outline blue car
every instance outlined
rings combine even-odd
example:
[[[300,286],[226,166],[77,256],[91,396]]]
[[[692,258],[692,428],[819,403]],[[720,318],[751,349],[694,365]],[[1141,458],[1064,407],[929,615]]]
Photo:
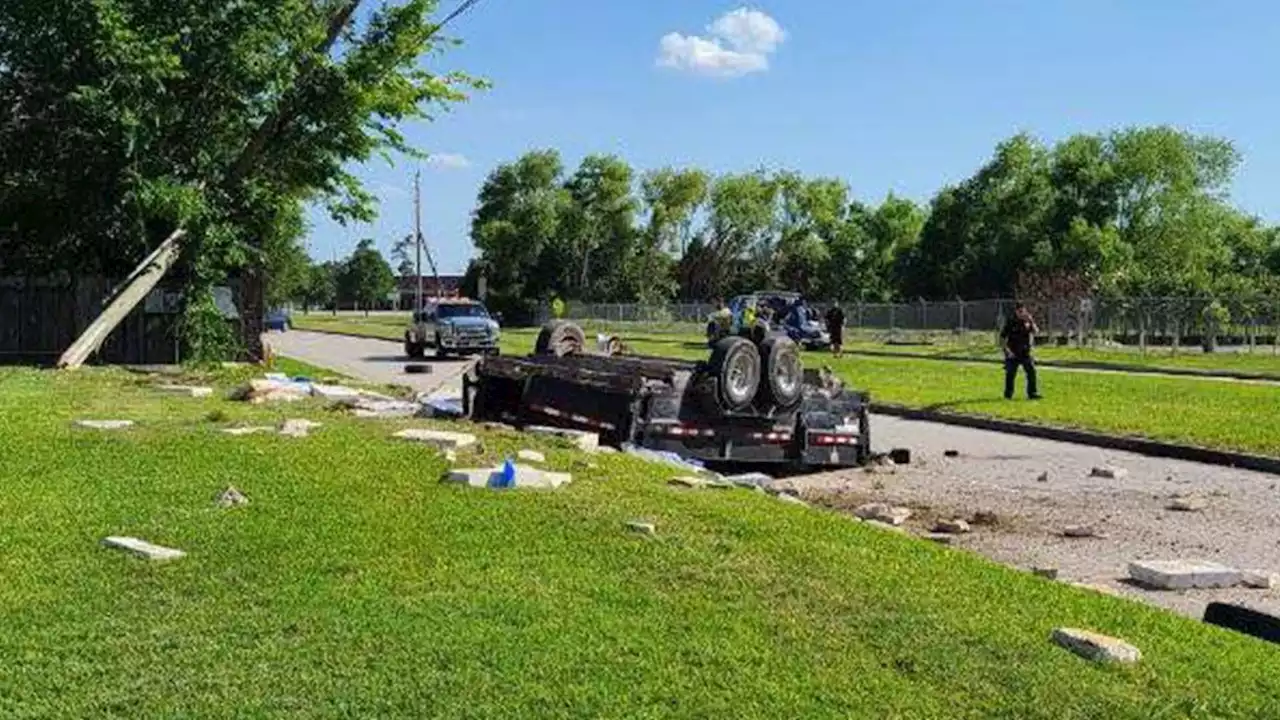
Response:
[[[277,309],[269,312],[264,319],[264,329],[268,331],[277,331],[284,332],[292,328],[291,318],[288,312],[284,310]]]

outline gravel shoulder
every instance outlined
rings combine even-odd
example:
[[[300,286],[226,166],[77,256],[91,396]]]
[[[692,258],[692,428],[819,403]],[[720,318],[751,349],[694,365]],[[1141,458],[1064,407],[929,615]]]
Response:
[[[1062,581],[1088,584],[1198,618],[1210,601],[1234,602],[1272,613],[1280,613],[1280,591],[1238,588],[1222,590],[1151,591],[1126,582],[1128,563],[1135,560],[1206,560],[1246,570],[1280,572],[1280,476],[1157,458],[1084,446],[875,415],[871,425],[876,448],[910,447],[913,463],[886,471],[845,471],[794,478],[786,481],[811,499],[838,509],[851,509],[868,502],[883,502],[911,508],[914,515],[904,524],[911,532],[927,533],[936,519],[971,518],[978,512],[995,513],[994,525],[974,525],[971,533],[954,536],[953,545],[1013,566],[1056,568]],[[1206,506],[1199,512],[1168,510],[1173,495],[1200,497]],[[1127,477],[1115,480],[1089,476],[1096,465],[1126,469]],[[1070,525],[1090,526],[1103,537],[1065,538],[1061,532]],[[945,457],[948,450],[959,451],[957,457]]]

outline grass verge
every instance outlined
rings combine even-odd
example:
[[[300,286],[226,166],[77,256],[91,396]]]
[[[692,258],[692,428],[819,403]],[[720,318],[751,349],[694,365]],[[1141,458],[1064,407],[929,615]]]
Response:
[[[387,439],[399,424],[351,420],[306,402],[279,409],[160,395],[125,372],[93,369],[70,373],[0,370],[0,477],[4,477],[0,604],[7,620],[0,629],[0,714],[6,717],[275,716],[551,717],[1254,718],[1280,715],[1280,684],[1275,647],[1148,607],[1043,580],[969,555],[744,492],[682,492],[664,486],[668,471],[625,456],[589,457],[511,434],[480,433],[486,461],[526,446],[546,450],[551,466],[575,472],[575,483],[553,494],[488,492],[439,485],[443,460],[421,447]],[[1144,661],[1131,670],[1095,667],[1048,642],[1050,630],[1065,624],[1121,636],[1142,648]],[[253,424],[309,416],[326,424],[307,438],[223,435],[210,415]],[[190,556],[168,564],[148,564],[98,546],[110,534],[133,535],[186,550]],[[74,429],[73,419],[117,416],[139,422],[123,433]],[[232,483],[253,501],[244,509],[215,510],[212,495]],[[622,523],[640,516],[657,522],[655,538],[628,535]]]

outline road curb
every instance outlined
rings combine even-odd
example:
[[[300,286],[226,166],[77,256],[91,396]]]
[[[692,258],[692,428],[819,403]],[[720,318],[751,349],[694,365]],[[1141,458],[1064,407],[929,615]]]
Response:
[[[366,339],[372,339],[395,343],[401,342],[401,339],[395,339],[373,335],[338,331],[297,327],[293,327],[289,332],[302,332]]]
[[[1046,361],[1037,359],[1035,364],[1039,367],[1095,371],[1119,374],[1141,374],[1154,376],[1185,377],[1204,379],[1237,380],[1280,384],[1280,376],[1256,373],[1175,368],[1151,367],[1136,365],[1107,363],[1099,361]],[[889,351],[865,350],[845,350],[844,354],[870,357],[942,361],[998,365],[1002,365],[1003,361],[993,358],[977,358],[955,355],[928,355],[916,353],[897,353]]]
[[[918,420],[1085,445],[1146,455],[1230,467],[1280,475],[1280,458],[1177,444],[1135,437],[1111,435],[1089,431],[1050,426],[972,415],[936,411],[882,403],[871,403],[871,412],[912,420]]]

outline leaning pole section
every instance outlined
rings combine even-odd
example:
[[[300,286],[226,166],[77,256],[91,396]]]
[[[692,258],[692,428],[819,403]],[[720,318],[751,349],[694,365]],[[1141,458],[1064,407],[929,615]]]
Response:
[[[183,229],[178,229],[168,236],[135,270],[116,290],[108,302],[106,307],[61,356],[57,364],[59,369],[74,369],[79,367],[96,351],[115,328],[154,288],[167,273],[179,256],[180,242],[187,232]]]

